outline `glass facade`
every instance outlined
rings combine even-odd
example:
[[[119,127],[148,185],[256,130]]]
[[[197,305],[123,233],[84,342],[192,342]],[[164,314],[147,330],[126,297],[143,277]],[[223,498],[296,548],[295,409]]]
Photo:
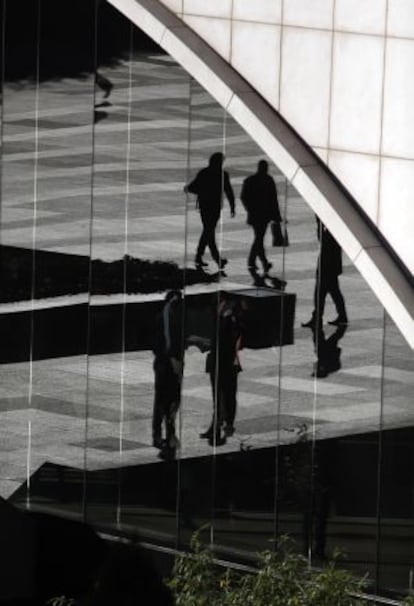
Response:
[[[28,3],[2,3],[1,210],[0,218],[1,266],[0,496],[19,506],[78,517],[107,532],[185,549],[194,530],[204,526],[201,537],[229,560],[252,563],[258,550],[275,546],[277,538],[286,533],[315,566],[339,548],[348,555],[342,565],[369,576],[374,591],[411,591],[413,571],[413,432],[412,391],[414,371],[412,352],[372,292],[293,187],[234,120],[182,68],[106,4],[74,2],[59,15],[51,0]],[[21,48],[15,44],[22,10],[28,11]],[[63,17],[70,26],[66,37],[57,25]]]

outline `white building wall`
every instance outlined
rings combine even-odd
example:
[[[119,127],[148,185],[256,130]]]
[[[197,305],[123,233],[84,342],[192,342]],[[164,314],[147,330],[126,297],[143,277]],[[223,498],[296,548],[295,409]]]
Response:
[[[164,4],[177,14],[261,93],[297,131],[328,165],[376,224],[410,270],[414,270],[414,0],[161,0]]]

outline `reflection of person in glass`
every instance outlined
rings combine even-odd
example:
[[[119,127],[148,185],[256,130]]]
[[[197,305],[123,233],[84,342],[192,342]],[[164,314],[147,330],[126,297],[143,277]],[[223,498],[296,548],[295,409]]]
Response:
[[[99,102],[100,103],[95,102],[94,111],[94,121],[96,124],[108,116],[107,112],[99,110],[98,108],[107,107],[112,104],[107,100],[112,90],[113,86],[112,82],[101,73],[98,71],[96,71],[95,76],[95,82],[96,86],[100,88],[103,92],[103,101]]]
[[[222,153],[216,152],[210,158],[208,167],[201,169],[193,180],[184,188],[186,192],[190,192],[197,195],[197,199],[203,228],[196,253],[195,262],[197,268],[201,269],[208,264],[202,260],[207,245],[214,260],[218,265],[221,270],[228,263],[227,259],[221,257],[216,244],[215,233],[216,226],[220,217],[223,199],[223,190],[229,202],[232,217],[235,217],[235,200],[228,173],[222,169],[224,158]]]
[[[312,463],[311,482],[305,489],[302,507],[304,517],[303,521],[304,541],[304,554],[307,558],[311,554],[314,559],[325,560],[327,556],[326,551],[326,530],[334,495],[337,476],[337,440],[317,440],[312,449],[311,459]]]
[[[317,356],[317,361],[312,376],[319,378],[325,378],[330,374],[341,369],[341,362],[340,358],[341,354],[341,349],[338,345],[339,340],[343,337],[347,329],[346,325],[337,326],[333,334],[326,338],[322,326],[312,326],[313,337],[315,348],[315,352]]]
[[[278,201],[276,185],[273,178],[268,173],[268,163],[264,160],[259,160],[257,172],[244,180],[240,197],[247,212],[247,223],[252,226],[254,233],[254,239],[248,257],[248,267],[250,271],[257,271],[256,259],[259,258],[263,266],[264,272],[267,273],[272,266],[266,256],[264,246],[264,239],[268,225],[272,221],[279,223],[281,222],[281,218]]]
[[[109,97],[112,90],[113,86],[112,82],[101,73],[97,71],[96,70],[95,76],[95,80],[96,84],[104,93],[104,99],[107,99]]]
[[[199,436],[208,439],[210,445],[221,445],[225,443],[227,437],[234,434],[234,423],[237,405],[237,388],[238,374],[241,370],[238,352],[241,348],[240,310],[237,303],[229,300],[226,294],[222,292],[216,315],[217,322],[215,332],[212,339],[211,348],[206,360],[206,371],[210,376],[213,399],[213,417],[209,428]]]
[[[183,359],[182,298],[180,291],[171,291],[167,293],[164,306],[156,321],[155,337],[153,349],[155,356],[153,365],[155,378],[153,417],[152,424],[153,446],[160,449],[160,457],[165,458],[174,456],[178,442],[175,431],[175,418],[179,407],[182,376]],[[162,426],[165,422],[165,439],[162,438]]]
[[[339,276],[342,272],[342,251],[339,245],[321,221],[317,218],[318,237],[320,244],[320,250],[316,274],[316,280],[314,294],[314,308],[311,319],[308,322],[302,323],[302,326],[309,327],[322,324],[326,298],[329,293],[337,309],[337,318],[327,323],[338,326],[349,324],[346,311],[344,298],[341,292],[339,284]]]

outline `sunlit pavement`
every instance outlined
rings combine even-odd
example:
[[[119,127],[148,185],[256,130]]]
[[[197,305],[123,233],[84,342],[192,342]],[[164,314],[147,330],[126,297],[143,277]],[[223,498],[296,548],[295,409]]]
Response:
[[[189,78],[165,56],[137,58],[132,67],[133,87],[128,86],[128,64],[106,71],[114,86],[106,116],[92,127],[93,105],[92,79],[51,81],[40,86],[40,110],[36,117],[34,85],[4,87],[1,230],[2,244],[87,255],[112,261],[126,254],[141,258],[172,260],[183,266],[192,266],[201,224],[194,199],[183,194],[183,187],[214,151],[225,149],[226,162],[237,196],[242,182],[263,155],[258,148],[228,116],[223,127],[223,110],[193,84],[190,115],[188,103]],[[384,312],[371,291],[347,260],[341,282],[351,324],[340,342],[342,369],[322,380],[311,377],[315,360],[311,331],[299,325],[311,315],[317,250],[315,223],[311,211],[275,169],[282,213],[287,219],[291,246],[284,252],[267,244],[275,275],[286,277],[287,291],[297,294],[294,345],[241,352],[243,370],[239,379],[236,432],[218,452],[260,447],[295,441],[304,430],[309,437],[323,438],[388,428],[413,425],[412,395],[414,374],[410,350],[389,319],[385,319],[385,370],[383,375]],[[159,461],[150,440],[153,393],[152,352],[146,351],[105,355],[71,357],[2,366],[0,394],[0,495],[7,497],[46,460],[79,468],[100,469]],[[187,349],[179,425],[180,457],[209,455],[213,449],[198,436],[209,424],[212,409],[211,390],[205,369],[205,356],[194,347]],[[225,201],[218,239],[224,256],[230,261],[218,287],[233,289],[252,285],[245,266],[252,235],[239,199],[236,218],[231,220]],[[83,297],[0,305],[0,313],[50,305],[67,305]],[[94,306],[105,302],[133,301],[162,297],[163,294],[84,298]],[[188,287],[188,293],[217,289],[218,285]],[[332,319],[336,313],[328,301],[325,318]],[[325,326],[327,337],[335,328]]]

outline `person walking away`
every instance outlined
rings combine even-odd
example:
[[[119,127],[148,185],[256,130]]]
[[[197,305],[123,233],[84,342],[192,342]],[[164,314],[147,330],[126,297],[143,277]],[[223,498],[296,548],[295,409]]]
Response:
[[[264,245],[264,240],[268,225],[271,221],[281,223],[281,218],[275,181],[268,173],[268,162],[265,160],[260,160],[258,164],[257,172],[244,180],[241,193],[241,200],[247,212],[247,223],[252,226],[254,233],[254,239],[248,257],[248,267],[249,271],[254,272],[257,270],[256,259],[259,258],[263,266],[264,273],[267,273],[272,266],[266,256]]]
[[[195,265],[199,270],[208,265],[203,259],[204,252],[208,245],[212,257],[221,271],[229,261],[225,258],[221,257],[217,247],[215,233],[216,227],[219,220],[223,203],[223,191],[228,199],[231,213],[231,217],[235,217],[235,199],[228,172],[223,170],[224,155],[220,152],[216,152],[209,158],[209,165],[198,172],[194,180],[184,187],[184,191],[196,194],[203,229],[199,241],[195,258]]]
[[[337,318],[327,323],[335,326],[348,325],[348,320],[344,298],[340,289],[339,278],[343,271],[342,262],[342,251],[340,246],[328,230],[317,217],[317,232],[320,245],[320,249],[317,267],[314,294],[314,309],[311,317],[309,321],[302,323],[302,327],[311,327],[322,324],[325,305],[327,295],[330,295],[337,311]]]

